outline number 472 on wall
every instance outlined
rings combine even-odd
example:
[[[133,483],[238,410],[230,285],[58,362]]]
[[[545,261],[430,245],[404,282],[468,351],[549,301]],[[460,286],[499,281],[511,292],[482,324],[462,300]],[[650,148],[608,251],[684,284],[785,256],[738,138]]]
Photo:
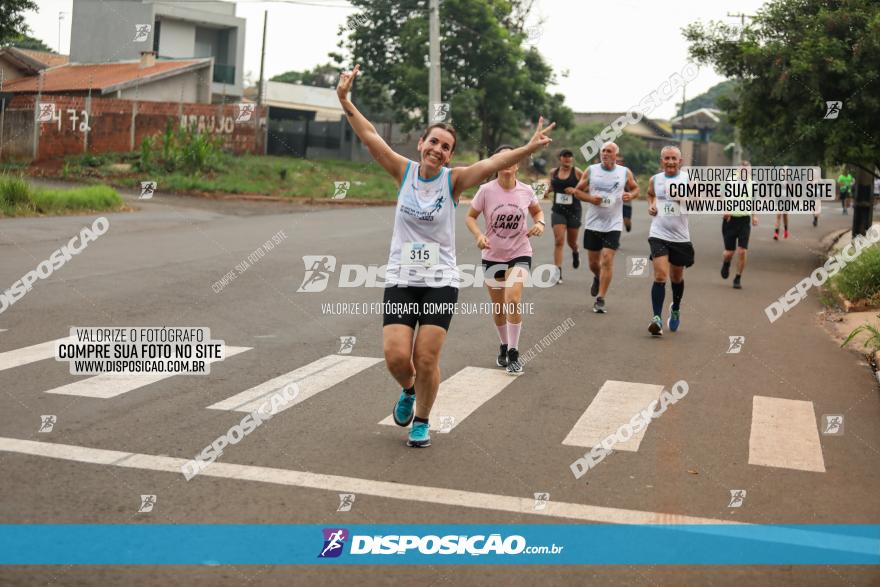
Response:
[[[79,111],[75,109],[66,109],[67,114],[71,124],[71,131],[76,132],[84,132],[91,131],[88,112],[84,110]],[[58,131],[61,132],[62,128],[62,116],[60,110],[56,108],[54,103],[41,103],[38,117],[38,121],[42,123],[53,122],[57,122]]]

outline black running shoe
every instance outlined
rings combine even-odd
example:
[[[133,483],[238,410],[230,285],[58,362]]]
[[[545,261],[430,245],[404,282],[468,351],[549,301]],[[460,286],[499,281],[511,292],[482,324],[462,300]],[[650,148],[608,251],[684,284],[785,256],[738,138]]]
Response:
[[[814,216],[812,222],[814,227],[816,227],[818,223],[818,217]]]
[[[591,297],[595,297],[598,296],[599,288],[599,278],[594,276],[594,278],[591,286],[590,293]]]
[[[605,302],[603,298],[597,298],[595,302],[593,308],[594,313],[606,313],[605,306]]]
[[[575,269],[579,268],[580,262],[579,256],[579,252],[573,250],[572,255],[572,265],[574,269]]]
[[[742,288],[739,275],[736,275],[733,281],[733,288],[738,289],[742,289]]]
[[[520,375],[523,373],[523,369],[522,365],[519,361],[519,354],[517,349],[511,348],[508,352],[508,359],[507,363],[506,370],[509,375]]]
[[[500,348],[499,354],[496,360],[496,365],[500,367],[506,367],[508,363],[508,345],[502,344]]]
[[[729,276],[730,268],[730,262],[723,262],[721,269],[721,277],[726,280]]]

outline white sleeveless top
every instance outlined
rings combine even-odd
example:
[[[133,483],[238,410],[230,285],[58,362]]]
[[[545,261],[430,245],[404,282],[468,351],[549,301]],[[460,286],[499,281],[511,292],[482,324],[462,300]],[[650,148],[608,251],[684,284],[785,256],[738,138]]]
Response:
[[[623,229],[623,204],[622,197],[625,187],[628,169],[618,164],[612,170],[607,170],[600,164],[595,164],[588,167],[589,177],[589,193],[603,197],[603,203],[599,205],[590,204],[586,206],[585,229],[602,232],[619,231]]]
[[[399,191],[393,232],[385,279],[388,285],[398,285],[439,287],[446,286],[459,287],[460,279],[456,261],[455,238],[455,204],[453,200],[451,169],[444,167],[434,178],[426,179],[419,177],[419,162],[409,161]]]
[[[680,171],[678,175],[671,177],[662,172],[651,177],[656,198],[657,215],[652,220],[649,236],[672,242],[690,242],[689,229],[687,215],[682,213],[680,200],[668,197],[667,186],[671,183],[680,183],[687,184],[688,178],[686,171]]]

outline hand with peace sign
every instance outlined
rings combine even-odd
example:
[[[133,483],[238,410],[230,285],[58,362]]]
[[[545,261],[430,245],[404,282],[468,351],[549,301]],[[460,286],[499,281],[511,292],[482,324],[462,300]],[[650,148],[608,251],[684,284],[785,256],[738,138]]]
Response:
[[[352,87],[355,78],[356,78],[360,71],[359,64],[356,64],[353,70],[349,72],[342,72],[340,75],[339,81],[336,89],[338,98],[341,100],[346,100]]]
[[[549,124],[545,129],[544,124],[544,119],[541,115],[538,122],[537,129],[527,145],[530,154],[538,151],[549,145],[553,140],[545,135],[556,126],[555,122]]]

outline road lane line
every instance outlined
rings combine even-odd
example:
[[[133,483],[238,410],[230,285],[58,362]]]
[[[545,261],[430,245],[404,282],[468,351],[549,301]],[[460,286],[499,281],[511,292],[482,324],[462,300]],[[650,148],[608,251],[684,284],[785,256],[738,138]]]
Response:
[[[634,416],[647,408],[653,400],[658,400],[663,389],[661,385],[648,384],[608,380],[602,386],[590,404],[561,443],[565,445],[591,448],[600,444],[603,439],[615,433],[621,425],[628,423]],[[623,442],[617,442],[614,446],[614,450],[637,451],[647,429],[647,425]],[[652,419],[648,418],[648,425]]]
[[[517,378],[502,370],[473,367],[467,366],[449,378],[441,382],[433,408],[430,429],[440,431],[451,431],[481,406],[499,393]],[[379,425],[396,426],[391,415],[380,421]],[[443,417],[453,417],[450,421]]]
[[[214,462],[198,475],[244,481],[250,481],[330,491],[334,493],[345,492],[384,498],[503,512],[613,524],[740,524],[726,519],[717,519],[554,501],[548,501],[542,510],[534,510],[535,496],[520,497],[435,487],[421,486],[276,468]],[[117,451],[77,446],[0,437],[0,451],[86,463],[165,472],[182,476],[181,469],[188,459]]]
[[[825,472],[824,462],[813,405],[811,401],[793,400],[760,396],[754,396],[749,444],[749,464],[819,472]]]
[[[55,349],[57,344],[61,343],[74,341],[73,337],[66,337],[0,353],[0,371],[55,357]]]
[[[105,399],[109,399],[168,378],[181,375],[177,373],[108,373],[95,376],[48,390],[44,393]],[[252,349],[252,347],[240,347],[226,346],[225,351],[225,359],[234,356]],[[217,363],[217,360],[208,360],[209,363]]]
[[[257,411],[271,394],[280,390],[291,383],[297,383],[299,392],[295,399],[279,407],[278,412],[285,410],[351,377],[383,360],[379,358],[362,357],[346,355],[329,355],[297,369],[277,377],[209,406],[208,409],[248,412]]]

